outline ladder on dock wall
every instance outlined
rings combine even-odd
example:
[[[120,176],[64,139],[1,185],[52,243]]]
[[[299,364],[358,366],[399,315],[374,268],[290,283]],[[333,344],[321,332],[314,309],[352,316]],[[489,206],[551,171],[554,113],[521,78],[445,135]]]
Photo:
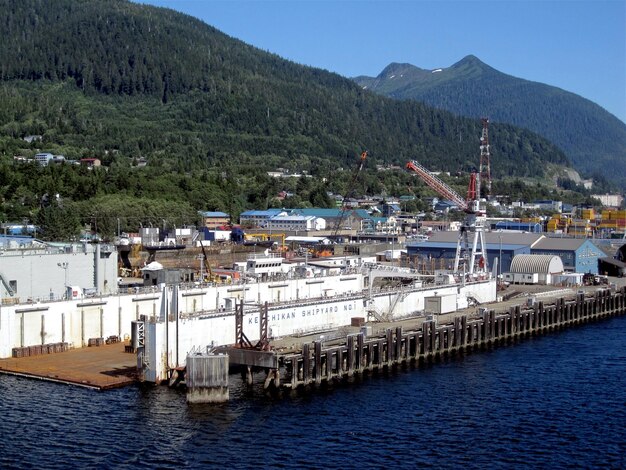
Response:
[[[417,361],[433,361],[452,354],[467,352],[477,348],[493,346],[518,339],[607,317],[626,313],[626,287],[614,293],[609,290],[597,291],[593,297],[586,297],[581,292],[572,301],[561,298],[548,305],[541,301],[529,308],[518,306],[509,308],[507,313],[484,309],[478,317],[470,318],[466,315],[455,317],[453,323],[438,325],[433,321],[422,322],[421,329],[405,332],[400,326],[394,329],[387,329],[384,336],[366,338],[363,333],[347,336],[345,344],[326,346],[320,341],[304,344],[301,353],[289,353],[278,357],[281,367],[282,387],[294,389],[300,386],[315,385],[334,380],[339,380],[379,369]]]

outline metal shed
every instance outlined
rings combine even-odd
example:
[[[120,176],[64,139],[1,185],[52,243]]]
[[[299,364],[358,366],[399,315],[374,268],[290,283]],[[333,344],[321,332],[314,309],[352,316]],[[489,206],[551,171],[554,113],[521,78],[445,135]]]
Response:
[[[548,285],[553,283],[553,276],[559,275],[563,273],[564,269],[563,263],[560,257],[555,255],[540,255],[522,254],[514,257],[511,263],[510,271],[504,275],[504,280],[518,284],[544,284]]]

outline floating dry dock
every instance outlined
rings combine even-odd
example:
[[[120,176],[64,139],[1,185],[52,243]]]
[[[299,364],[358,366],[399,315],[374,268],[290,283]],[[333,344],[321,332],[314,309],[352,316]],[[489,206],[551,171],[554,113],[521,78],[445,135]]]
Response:
[[[6,374],[84,387],[99,390],[104,390],[126,386],[135,382],[137,373],[137,361],[136,356],[125,352],[125,346],[122,342],[95,347],[79,348],[53,354],[14,358],[0,359],[0,374]]]
[[[229,363],[247,367],[248,382],[252,383],[252,371],[257,370],[266,370],[265,388],[271,387],[289,389],[349,378],[355,375],[410,362],[436,360],[442,357],[563,328],[606,317],[624,314],[626,307],[626,287],[614,292],[608,289],[597,291],[590,296],[579,292],[574,299],[560,298],[549,304],[540,301],[531,306],[513,306],[505,313],[484,309],[475,319],[463,314],[455,317],[453,323],[437,325],[434,321],[424,321],[418,330],[404,331],[402,327],[388,328],[383,336],[366,337],[364,333],[348,335],[341,344],[327,345],[320,341],[303,344],[301,351],[289,352],[260,351],[237,348],[220,348],[221,353],[227,353]],[[220,387],[224,387],[224,377],[202,377],[195,373],[194,388],[210,388],[212,383],[219,383]],[[223,375],[224,355],[218,356],[205,355],[206,361],[219,361]]]

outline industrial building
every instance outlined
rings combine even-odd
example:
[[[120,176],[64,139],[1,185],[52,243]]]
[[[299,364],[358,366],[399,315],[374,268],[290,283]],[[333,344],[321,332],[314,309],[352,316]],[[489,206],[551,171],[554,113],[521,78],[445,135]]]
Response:
[[[516,284],[534,284],[549,285],[553,284],[556,280],[564,271],[564,267],[560,257],[553,255],[536,255],[522,254],[514,257],[511,263],[510,268],[507,272],[503,274],[503,280]]]
[[[555,255],[560,257],[563,263],[565,271],[598,274],[598,263],[599,259],[605,257],[604,253],[588,239],[564,238],[548,238],[547,237],[539,240],[531,249],[531,254],[540,254]]]
[[[542,234],[526,233],[496,232],[485,232],[487,263],[490,268],[494,266],[496,258],[500,259],[500,265],[497,270],[500,273],[509,271],[512,260],[516,255],[527,254],[531,253],[532,246],[542,238]],[[416,268],[420,265],[434,261],[434,267],[442,269],[450,267],[455,258],[459,232],[435,232],[428,241],[414,242],[407,242],[407,255]]]
[[[543,232],[543,227],[541,223],[535,222],[526,222],[504,221],[500,221],[495,224],[495,230],[517,231],[524,232],[539,233]]]
[[[117,251],[115,246],[106,244],[72,243],[73,244],[45,243],[25,237],[21,237],[22,241],[19,247],[0,250],[0,299],[5,303],[34,302],[40,300],[59,299],[65,297],[79,298],[86,294],[90,295],[109,294],[117,292]],[[0,243],[0,246],[10,247],[12,243]]]
[[[509,271],[514,256],[525,254],[554,255],[559,256],[563,263],[565,271],[598,274],[598,259],[607,256],[588,239],[562,238],[550,238],[538,233],[486,232],[485,237],[488,266],[493,267],[495,258],[501,258],[500,266],[497,271],[503,273]],[[428,241],[407,243],[407,252],[409,259],[416,259],[423,263],[424,260],[455,260],[458,232],[435,232]],[[436,263],[438,267],[444,268],[440,264]]]

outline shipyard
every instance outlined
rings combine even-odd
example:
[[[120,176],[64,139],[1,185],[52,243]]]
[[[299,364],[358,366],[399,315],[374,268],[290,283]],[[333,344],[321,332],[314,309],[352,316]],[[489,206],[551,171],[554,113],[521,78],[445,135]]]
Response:
[[[138,381],[187,388],[189,403],[228,401],[229,372],[241,372],[249,385],[261,370],[265,389],[295,388],[350,377],[357,373],[440,356],[623,313],[624,291],[599,270],[620,267],[623,246],[619,239],[564,238],[553,219],[546,221],[546,232],[535,222],[506,221],[488,221],[480,183],[490,186],[488,120],[483,120],[480,171],[471,174],[465,198],[415,160],[405,167],[466,214],[453,231],[426,231],[418,224],[398,225],[396,217],[388,216],[383,229],[366,225],[368,217],[345,206],[324,212],[326,219],[296,210],[250,211],[241,215],[253,219],[256,230],[233,226],[225,213],[203,212],[204,227],[176,229],[166,234],[157,228],[143,228],[137,236],[118,237],[109,244],[101,241],[50,245],[32,238],[7,235],[3,237],[0,328],[0,372],[105,390]],[[609,211],[599,219],[598,231],[606,227],[606,220],[620,220],[623,211]],[[81,348],[90,352],[82,368],[72,369]],[[118,356],[97,363],[97,348]],[[364,151],[353,174],[355,182],[368,155]],[[552,297],[552,305],[537,299],[543,294]],[[360,230],[342,229],[345,225],[360,224]],[[512,303],[507,312],[501,309],[507,301]]]
[[[626,334],[626,2],[348,1],[2,0],[0,59],[0,468],[223,469],[626,468]]]

